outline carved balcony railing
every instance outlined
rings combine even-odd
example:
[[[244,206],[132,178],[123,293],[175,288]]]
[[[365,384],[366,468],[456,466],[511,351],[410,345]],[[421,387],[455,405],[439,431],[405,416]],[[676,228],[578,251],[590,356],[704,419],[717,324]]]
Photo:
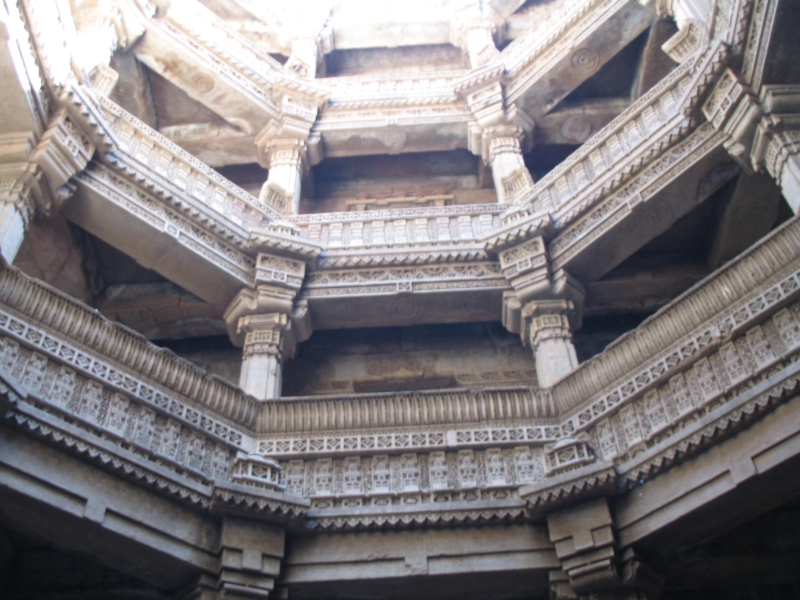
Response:
[[[330,107],[338,109],[360,108],[368,106],[399,106],[411,104],[441,104],[454,103],[460,101],[454,90],[456,82],[467,75],[469,71],[446,71],[440,72],[409,74],[385,74],[330,78],[320,81],[320,85],[330,92]]]
[[[499,225],[499,215],[505,207],[493,204],[409,208],[302,215],[289,218],[310,240],[318,240],[325,246],[327,255],[343,249],[352,251],[388,249],[395,253],[399,249],[406,251],[417,251],[422,248],[441,247],[455,247],[468,246],[478,250],[481,246],[480,240]]]
[[[75,387],[76,376],[88,377],[152,408],[196,424],[216,436],[243,448],[245,432],[257,424],[257,400],[246,395],[237,387],[154,344],[122,325],[108,321],[96,311],[41,282],[30,278],[10,266],[0,271],[0,305],[2,309],[2,335],[6,336],[4,366],[25,383],[27,378],[36,385],[53,385],[56,375],[63,376],[80,401],[80,386]],[[29,366],[9,357],[12,350],[16,357],[21,352],[34,362]],[[71,397],[66,387],[55,387],[67,394],[64,403]],[[29,347],[23,353],[20,345]]]

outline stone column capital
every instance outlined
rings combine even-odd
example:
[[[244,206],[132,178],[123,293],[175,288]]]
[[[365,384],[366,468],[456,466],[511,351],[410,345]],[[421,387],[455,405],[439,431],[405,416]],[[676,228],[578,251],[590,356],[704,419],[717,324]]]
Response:
[[[527,328],[528,333],[527,337],[530,343],[534,348],[543,341],[553,339],[559,339],[571,341],[570,315],[575,311],[575,305],[572,301],[564,299],[553,299],[551,300],[540,300],[529,302],[522,307],[522,319]]]
[[[266,355],[275,357],[281,363],[283,359],[282,344],[287,340],[284,340],[284,333],[289,324],[288,316],[283,313],[267,313],[269,314],[250,315],[240,318],[237,327],[237,332],[245,335],[243,351],[243,357],[247,358],[253,355]]]

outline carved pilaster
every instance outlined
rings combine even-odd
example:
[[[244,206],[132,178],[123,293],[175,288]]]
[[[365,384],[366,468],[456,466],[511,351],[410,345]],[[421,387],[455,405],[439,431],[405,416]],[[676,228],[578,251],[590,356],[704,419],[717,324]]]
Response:
[[[556,555],[560,559],[565,577],[558,572],[551,576],[551,588],[558,592],[557,598],[577,597],[582,599],[645,600],[657,597],[663,584],[663,578],[644,565],[630,549],[620,553],[615,538],[613,521],[606,498],[601,498],[551,514],[547,519],[550,538],[555,545]]]

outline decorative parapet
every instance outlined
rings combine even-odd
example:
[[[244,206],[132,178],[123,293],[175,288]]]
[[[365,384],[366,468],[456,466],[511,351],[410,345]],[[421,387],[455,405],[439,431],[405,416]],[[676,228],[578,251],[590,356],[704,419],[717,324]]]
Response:
[[[730,262],[726,267],[702,281],[639,326],[607,347],[603,353],[582,364],[553,389],[553,399],[561,412],[571,414],[575,431],[589,421],[593,421],[623,400],[648,388],[657,381],[662,381],[693,357],[707,353],[721,344],[724,338],[776,306],[789,300],[799,287],[793,275],[780,275],[781,271],[790,268],[800,255],[800,224],[791,221],[771,234],[761,243]],[[574,420],[578,399],[592,399],[585,402],[590,411],[580,411],[585,417]],[[778,279],[779,283],[772,282],[773,273]]]
[[[459,100],[454,89],[455,84],[469,72],[465,71],[446,71],[442,72],[411,74],[384,74],[330,78],[318,83],[330,92],[329,110],[338,109],[342,110],[372,107],[404,106],[418,104],[426,105],[455,103]]]
[[[331,213],[293,216],[289,218],[312,243],[318,243],[326,247],[317,264],[322,269],[363,266],[462,261],[489,261],[480,239],[497,226],[501,205],[487,205],[461,205]]]
[[[49,386],[53,385],[58,369],[55,365],[62,364],[75,373],[65,375],[68,387],[58,389],[75,390],[77,374],[89,377],[138,401],[148,403],[154,410],[168,412],[200,425],[229,442],[239,445],[245,443],[242,431],[255,426],[258,408],[254,399],[246,396],[238,388],[155,345],[120,324],[109,322],[96,311],[40,282],[27,277],[11,266],[0,271],[0,298],[5,316],[0,330],[16,342],[6,344],[7,351],[34,361],[30,367],[31,379],[43,385],[50,361],[54,361]],[[21,359],[5,366],[15,372],[13,366],[19,364],[19,378],[25,383],[26,362]],[[79,394],[75,402],[82,401]]]

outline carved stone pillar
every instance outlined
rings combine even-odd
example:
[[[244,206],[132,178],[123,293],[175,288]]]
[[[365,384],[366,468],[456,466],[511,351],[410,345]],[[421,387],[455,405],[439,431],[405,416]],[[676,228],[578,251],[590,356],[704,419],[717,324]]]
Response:
[[[217,574],[204,574],[191,586],[178,596],[183,600],[250,600],[260,598],[267,599],[274,589],[276,580],[280,572],[280,564],[285,552],[285,532],[283,528],[268,524],[226,516],[222,521],[221,550]]]
[[[70,119],[67,112],[63,110],[56,114],[36,145],[34,133],[29,131],[7,133],[0,135],[0,253],[7,264],[12,263],[21,244],[28,225],[35,213],[46,217],[58,210],[64,202],[70,198],[75,188],[70,179],[85,168],[95,150],[91,142]]]
[[[251,315],[239,318],[238,331],[245,334],[242,365],[240,375],[240,387],[247,393],[257,398],[266,400],[280,397],[282,382],[282,343],[288,323],[287,314],[269,313],[270,314]]]
[[[644,565],[630,548],[620,554],[615,539],[613,522],[606,498],[600,498],[549,515],[547,519],[550,538],[555,545],[556,554],[561,562],[564,576],[556,571],[551,578],[551,588],[555,588],[560,594],[556,597],[565,599],[576,596],[581,599],[644,600],[657,598],[664,581],[662,577]]]
[[[797,215],[800,210],[800,128],[792,130],[785,130],[774,135],[767,149],[765,162],[767,170],[778,183],[788,204]]]
[[[488,151],[488,162],[491,166],[497,196],[499,204],[511,204],[533,186],[533,180],[524,162],[521,144],[522,131],[515,127],[498,127],[489,132]]]
[[[556,299],[554,300],[539,300],[527,303],[522,309],[523,334],[533,350],[538,380],[540,387],[548,388],[575,369],[579,364],[572,340],[569,317],[576,307],[570,300]]]
[[[501,40],[505,25],[505,20],[486,3],[476,2],[465,6],[459,11],[457,16],[451,23],[451,42],[456,46],[462,48],[469,58],[470,66],[474,69],[481,68],[492,61],[500,55],[495,43],[495,36]]]
[[[301,183],[304,176],[308,174],[310,165],[319,163],[322,158],[322,150],[319,135],[311,135],[311,129],[314,125],[320,104],[326,100],[326,96],[291,95],[287,92],[280,100],[281,112],[280,117],[271,121],[258,135],[255,141],[261,166],[269,170],[268,180],[261,189],[260,199],[283,214],[297,214],[301,191]]]
[[[243,347],[243,360],[240,375],[240,388],[261,401],[281,397],[283,361],[294,356],[297,343],[310,337],[312,330],[307,304],[303,301],[295,302],[295,297],[302,284],[306,266],[303,261],[261,253],[258,257],[256,269],[255,289],[246,288],[240,292],[227,308],[224,315],[231,341],[238,346]]]
[[[268,179],[263,186],[259,196],[260,200],[271,206],[283,214],[289,215],[298,213],[302,179],[308,171],[306,142],[298,139],[272,140],[263,150],[263,156],[267,157],[264,163],[269,170]]]

